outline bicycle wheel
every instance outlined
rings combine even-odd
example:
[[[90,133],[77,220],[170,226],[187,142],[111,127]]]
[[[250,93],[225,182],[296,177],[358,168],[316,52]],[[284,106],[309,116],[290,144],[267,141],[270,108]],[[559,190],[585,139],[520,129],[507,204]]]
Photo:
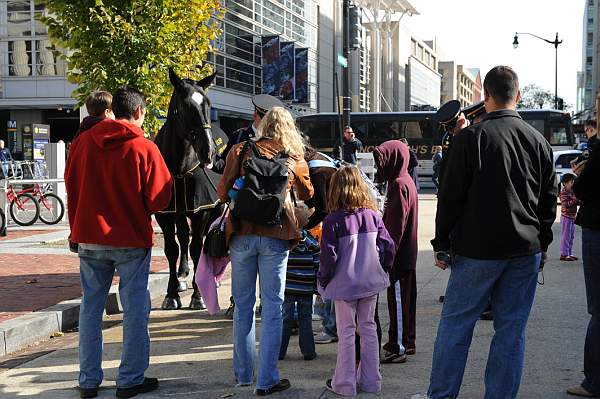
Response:
[[[30,194],[23,193],[18,195],[10,204],[9,210],[12,218],[16,223],[22,226],[29,226],[35,223],[38,218],[40,209],[38,201]]]
[[[6,236],[6,220],[3,209],[0,208],[0,237],[2,236]]]
[[[59,223],[62,219],[65,211],[63,201],[56,195],[51,193],[47,193],[42,195],[39,202],[40,213],[39,214],[39,218],[42,222],[46,224],[51,225]]]

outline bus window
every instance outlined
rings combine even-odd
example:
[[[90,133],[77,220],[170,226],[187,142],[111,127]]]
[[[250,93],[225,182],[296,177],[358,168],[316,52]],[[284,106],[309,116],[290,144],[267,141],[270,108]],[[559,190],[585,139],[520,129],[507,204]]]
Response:
[[[403,137],[401,127],[401,123],[397,121],[375,121],[369,123],[368,132],[368,139],[370,143],[375,143],[377,145],[386,141]]]
[[[424,123],[417,121],[406,121],[404,129],[405,133],[405,137],[408,139],[420,139],[425,137],[424,132],[423,134]]]
[[[551,125],[550,128],[550,137],[548,137],[548,140],[552,146],[568,146],[570,145],[568,137],[566,128],[565,126]]]
[[[311,119],[299,122],[299,130],[304,133],[308,135],[311,141],[312,146],[316,148],[324,148],[332,146],[333,134],[332,123],[329,121],[309,120]]]
[[[525,121],[537,130],[543,135],[545,135],[544,128],[544,120],[540,119],[531,119],[529,120],[525,120]]]

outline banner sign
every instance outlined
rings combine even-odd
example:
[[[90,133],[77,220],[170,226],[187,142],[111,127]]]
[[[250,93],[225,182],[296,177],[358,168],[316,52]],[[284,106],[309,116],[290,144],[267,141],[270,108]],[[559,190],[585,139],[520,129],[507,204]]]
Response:
[[[280,69],[282,82],[280,88],[280,97],[284,100],[293,100],[295,96],[295,44],[292,42],[281,42]]]
[[[272,95],[278,97],[282,81],[281,77],[280,64],[281,55],[280,46],[280,41],[279,36],[263,36],[261,41],[262,53],[262,93]]]
[[[308,48],[295,48],[295,102],[300,103],[309,103],[308,86]]]

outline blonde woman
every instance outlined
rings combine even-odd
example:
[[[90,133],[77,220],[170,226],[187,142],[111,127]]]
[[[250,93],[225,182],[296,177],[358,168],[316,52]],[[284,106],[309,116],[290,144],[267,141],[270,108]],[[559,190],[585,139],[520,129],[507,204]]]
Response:
[[[254,312],[256,297],[256,279],[259,275],[262,310],[261,316],[262,320],[256,392],[260,397],[290,388],[290,381],[280,378],[277,365],[282,335],[282,306],[284,298],[286,267],[289,250],[301,237],[300,227],[294,212],[294,205],[289,194],[293,186],[296,199],[307,200],[313,196],[313,188],[310,182],[308,166],[303,158],[304,147],[292,117],[288,111],[281,107],[273,107],[263,118],[258,128],[258,137],[253,143],[261,156],[271,158],[283,153],[288,157],[286,163],[289,173],[289,179],[284,195],[286,199],[280,223],[275,225],[265,225],[231,216],[226,227],[232,265],[232,293],[235,304],[234,319],[234,372],[239,387],[253,384],[255,357],[255,321]],[[227,157],[225,170],[218,187],[218,194],[221,201],[230,201],[228,193],[237,178],[244,175],[243,162],[253,156],[253,148],[241,153],[246,147],[244,142],[232,147]]]

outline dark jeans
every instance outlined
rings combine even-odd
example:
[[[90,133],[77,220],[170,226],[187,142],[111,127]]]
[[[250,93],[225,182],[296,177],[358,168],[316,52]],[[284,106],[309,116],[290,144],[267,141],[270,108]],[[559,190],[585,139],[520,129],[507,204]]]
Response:
[[[586,390],[596,395],[600,395],[600,230],[596,230],[585,228],[582,231],[582,249],[584,273],[586,289],[588,311],[591,316],[587,331],[584,352],[584,370],[585,378],[582,385]]]
[[[315,354],[315,346],[312,328],[312,296],[288,295],[286,293],[283,305],[283,325],[281,345],[279,355],[279,359],[283,359],[286,355],[288,346],[294,323],[294,309],[297,307],[298,320],[299,324],[299,344],[301,352],[304,356]]]
[[[328,300],[324,300],[324,311],[322,323],[323,331],[329,335],[333,337],[337,338],[336,314],[335,311],[335,302],[331,300],[327,299]]]
[[[448,399],[458,397],[475,325],[482,311],[486,308],[490,295],[494,316],[494,336],[491,343],[485,375],[485,399],[514,399],[517,395],[524,363],[525,331],[535,294],[541,254],[501,260],[481,260],[456,256],[452,266],[433,354],[433,360],[428,397],[432,399]]]

